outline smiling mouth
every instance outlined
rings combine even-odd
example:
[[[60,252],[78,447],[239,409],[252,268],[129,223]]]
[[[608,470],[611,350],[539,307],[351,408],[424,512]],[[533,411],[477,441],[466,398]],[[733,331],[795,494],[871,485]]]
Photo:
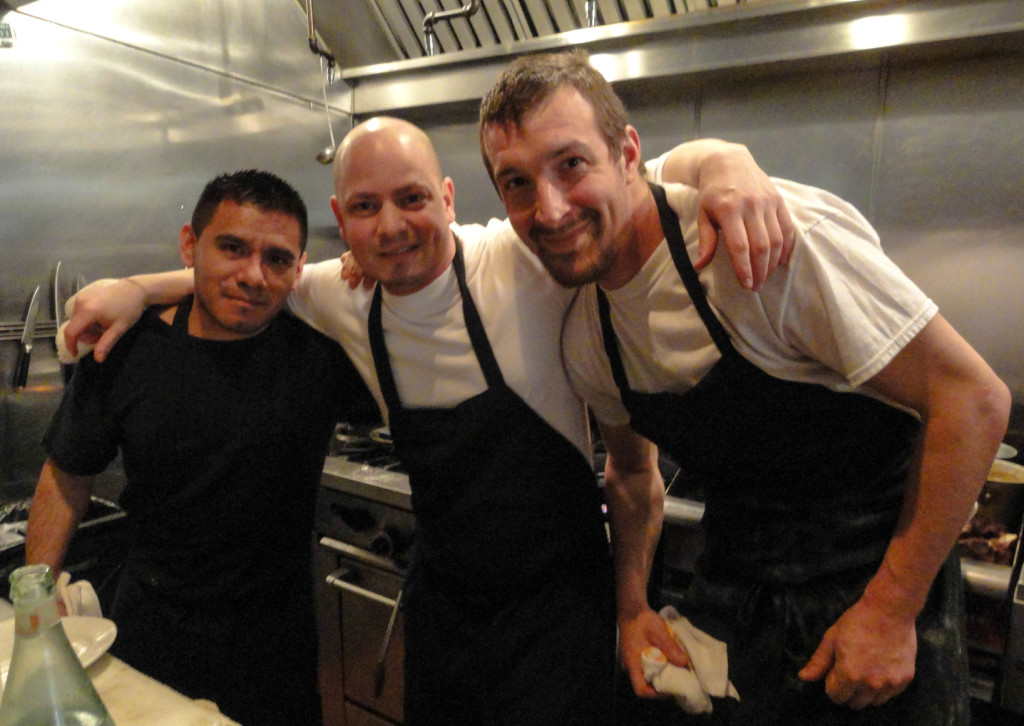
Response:
[[[531,236],[539,246],[547,250],[550,254],[563,256],[575,252],[579,238],[586,233],[590,226],[590,222],[584,218],[556,229],[537,227],[533,230]]]
[[[383,251],[379,253],[381,257],[391,257],[403,255],[418,249],[419,245],[417,244],[412,244],[391,250]]]

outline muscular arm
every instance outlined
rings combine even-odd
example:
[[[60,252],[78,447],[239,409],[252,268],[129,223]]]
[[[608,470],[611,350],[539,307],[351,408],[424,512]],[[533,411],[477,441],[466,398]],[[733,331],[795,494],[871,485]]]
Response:
[[[26,533],[26,564],[48,564],[56,576],[60,573],[63,562],[73,536],[89,504],[94,477],[74,475],[61,470],[51,459],[47,459],[43,466],[33,498]]]
[[[795,241],[795,228],[786,206],[771,180],[759,167],[746,146],[714,139],[699,139],[678,145],[669,152],[661,171],[661,181],[687,184],[698,189],[698,225],[700,236],[699,254],[693,265],[699,270],[711,262],[720,232],[725,243],[738,278],[745,287],[760,290],[766,278],[778,265],[787,263]]]
[[[654,554],[660,535],[663,516],[664,486],[657,464],[657,449],[648,441],[628,428],[602,425],[601,431],[608,453],[605,470],[605,496],[608,512],[615,571],[621,658],[630,675],[634,690],[638,695],[652,697],[658,695],[644,679],[640,663],[641,652],[645,646],[657,646],[675,665],[687,665],[686,655],[671,636],[663,619],[648,606],[646,589]]]
[[[116,342],[139,318],[147,305],[174,304],[193,292],[194,285],[193,271],[189,269],[168,272],[136,275],[105,285],[96,282],[86,287],[75,296],[73,311],[69,320],[63,330],[65,345],[72,356],[78,356],[78,343],[95,344],[94,357],[97,362],[103,362]]]
[[[1011,397],[1007,387],[942,317],[938,316],[868,384],[892,399],[921,413],[923,425],[916,464],[912,472],[898,525],[882,563],[861,597],[830,629],[800,676],[808,681],[825,677],[826,691],[834,701],[859,708],[882,703],[906,688],[913,676],[916,651],[915,617],[922,610],[931,584],[950,551],[982,487],[1007,424]]]

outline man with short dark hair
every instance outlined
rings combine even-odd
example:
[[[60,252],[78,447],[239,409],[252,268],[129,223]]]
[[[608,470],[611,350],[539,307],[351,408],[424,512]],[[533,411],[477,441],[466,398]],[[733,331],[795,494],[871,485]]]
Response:
[[[94,478],[121,452],[128,482],[120,500],[128,514],[129,544],[111,615],[119,630],[111,651],[134,667],[190,697],[213,700],[225,714],[243,724],[314,726],[320,723],[311,573],[313,506],[329,438],[336,422],[357,407],[373,407],[364,384],[339,346],[292,317],[279,314],[303,269],[307,226],[306,208],[300,196],[286,182],[267,172],[249,170],[218,176],[204,188],[189,224],[180,230],[180,257],[195,273],[195,294],[173,307],[150,309],[101,366],[89,356],[80,362],[44,440],[49,454],[38,483],[28,524],[26,555],[28,563],[46,563],[57,573],[88,502]]]
[[[502,75],[481,105],[480,136],[483,156],[514,228],[562,285],[582,287],[563,329],[563,357],[573,387],[591,405],[609,449],[609,475],[620,457],[635,461],[654,442],[705,488],[705,549],[682,609],[692,623],[728,645],[729,675],[740,698],[712,698],[716,722],[735,724],[960,724],[969,718],[959,600],[959,568],[950,551],[981,487],[1007,422],[1010,396],[1006,386],[939,314],[935,305],[886,258],[868,222],[848,204],[823,190],[775,179],[799,230],[793,256],[758,292],[741,289],[717,260],[698,274],[691,262],[697,240],[694,190],[678,185],[648,185],[641,174],[639,136],[609,97],[610,87],[581,53],[522,56]],[[626,528],[636,536],[616,552],[622,657],[638,694],[653,696],[641,669],[641,651],[665,642],[665,624],[647,605],[643,581],[662,514],[660,480],[652,475],[606,478],[608,508],[653,524]]]

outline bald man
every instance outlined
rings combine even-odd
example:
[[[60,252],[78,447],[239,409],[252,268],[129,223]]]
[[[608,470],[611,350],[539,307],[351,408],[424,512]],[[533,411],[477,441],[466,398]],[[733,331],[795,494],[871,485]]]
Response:
[[[372,290],[348,290],[337,260],[307,266],[288,304],[294,313],[343,345],[385,412],[398,452],[409,473],[418,528],[417,553],[405,594],[407,724],[591,725],[612,722],[616,624],[614,583],[599,491],[592,471],[586,411],[570,387],[559,357],[562,321],[575,293],[556,284],[505,221],[492,220],[487,226],[455,224],[453,180],[443,176],[434,147],[419,128],[398,119],[378,118],[357,126],[343,141],[336,156],[334,210],[341,234],[365,272],[381,282]],[[739,186],[749,205],[719,223],[736,234],[753,252],[736,254],[739,279],[754,287],[785,251],[766,242],[788,237],[786,211],[743,148],[703,141],[694,156],[680,150],[671,157],[685,180],[718,190]],[[92,321],[118,318],[115,298],[141,305],[135,284],[120,283],[79,304],[67,335],[70,344]],[[159,303],[183,293],[155,285],[167,277],[138,276]],[[626,528],[648,526],[624,512],[613,519],[612,544]],[[754,207],[750,219],[768,220],[772,230],[745,228],[741,218]],[[624,470],[650,471],[646,461],[623,462]],[[109,337],[96,350],[99,359],[109,350]],[[707,198],[707,212],[721,211]]]

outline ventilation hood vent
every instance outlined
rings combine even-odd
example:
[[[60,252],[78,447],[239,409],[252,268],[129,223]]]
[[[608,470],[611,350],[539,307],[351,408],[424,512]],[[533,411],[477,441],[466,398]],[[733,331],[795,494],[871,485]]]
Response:
[[[770,2],[774,0],[481,0],[479,10],[470,17],[444,17],[432,25],[436,37],[435,56],[477,49],[514,51],[513,44],[589,27],[593,24],[603,26],[726,9],[730,6]],[[428,15],[449,15],[470,4],[464,0],[314,0],[314,20],[320,37],[336,57],[342,69],[425,57],[429,55],[423,22]]]

